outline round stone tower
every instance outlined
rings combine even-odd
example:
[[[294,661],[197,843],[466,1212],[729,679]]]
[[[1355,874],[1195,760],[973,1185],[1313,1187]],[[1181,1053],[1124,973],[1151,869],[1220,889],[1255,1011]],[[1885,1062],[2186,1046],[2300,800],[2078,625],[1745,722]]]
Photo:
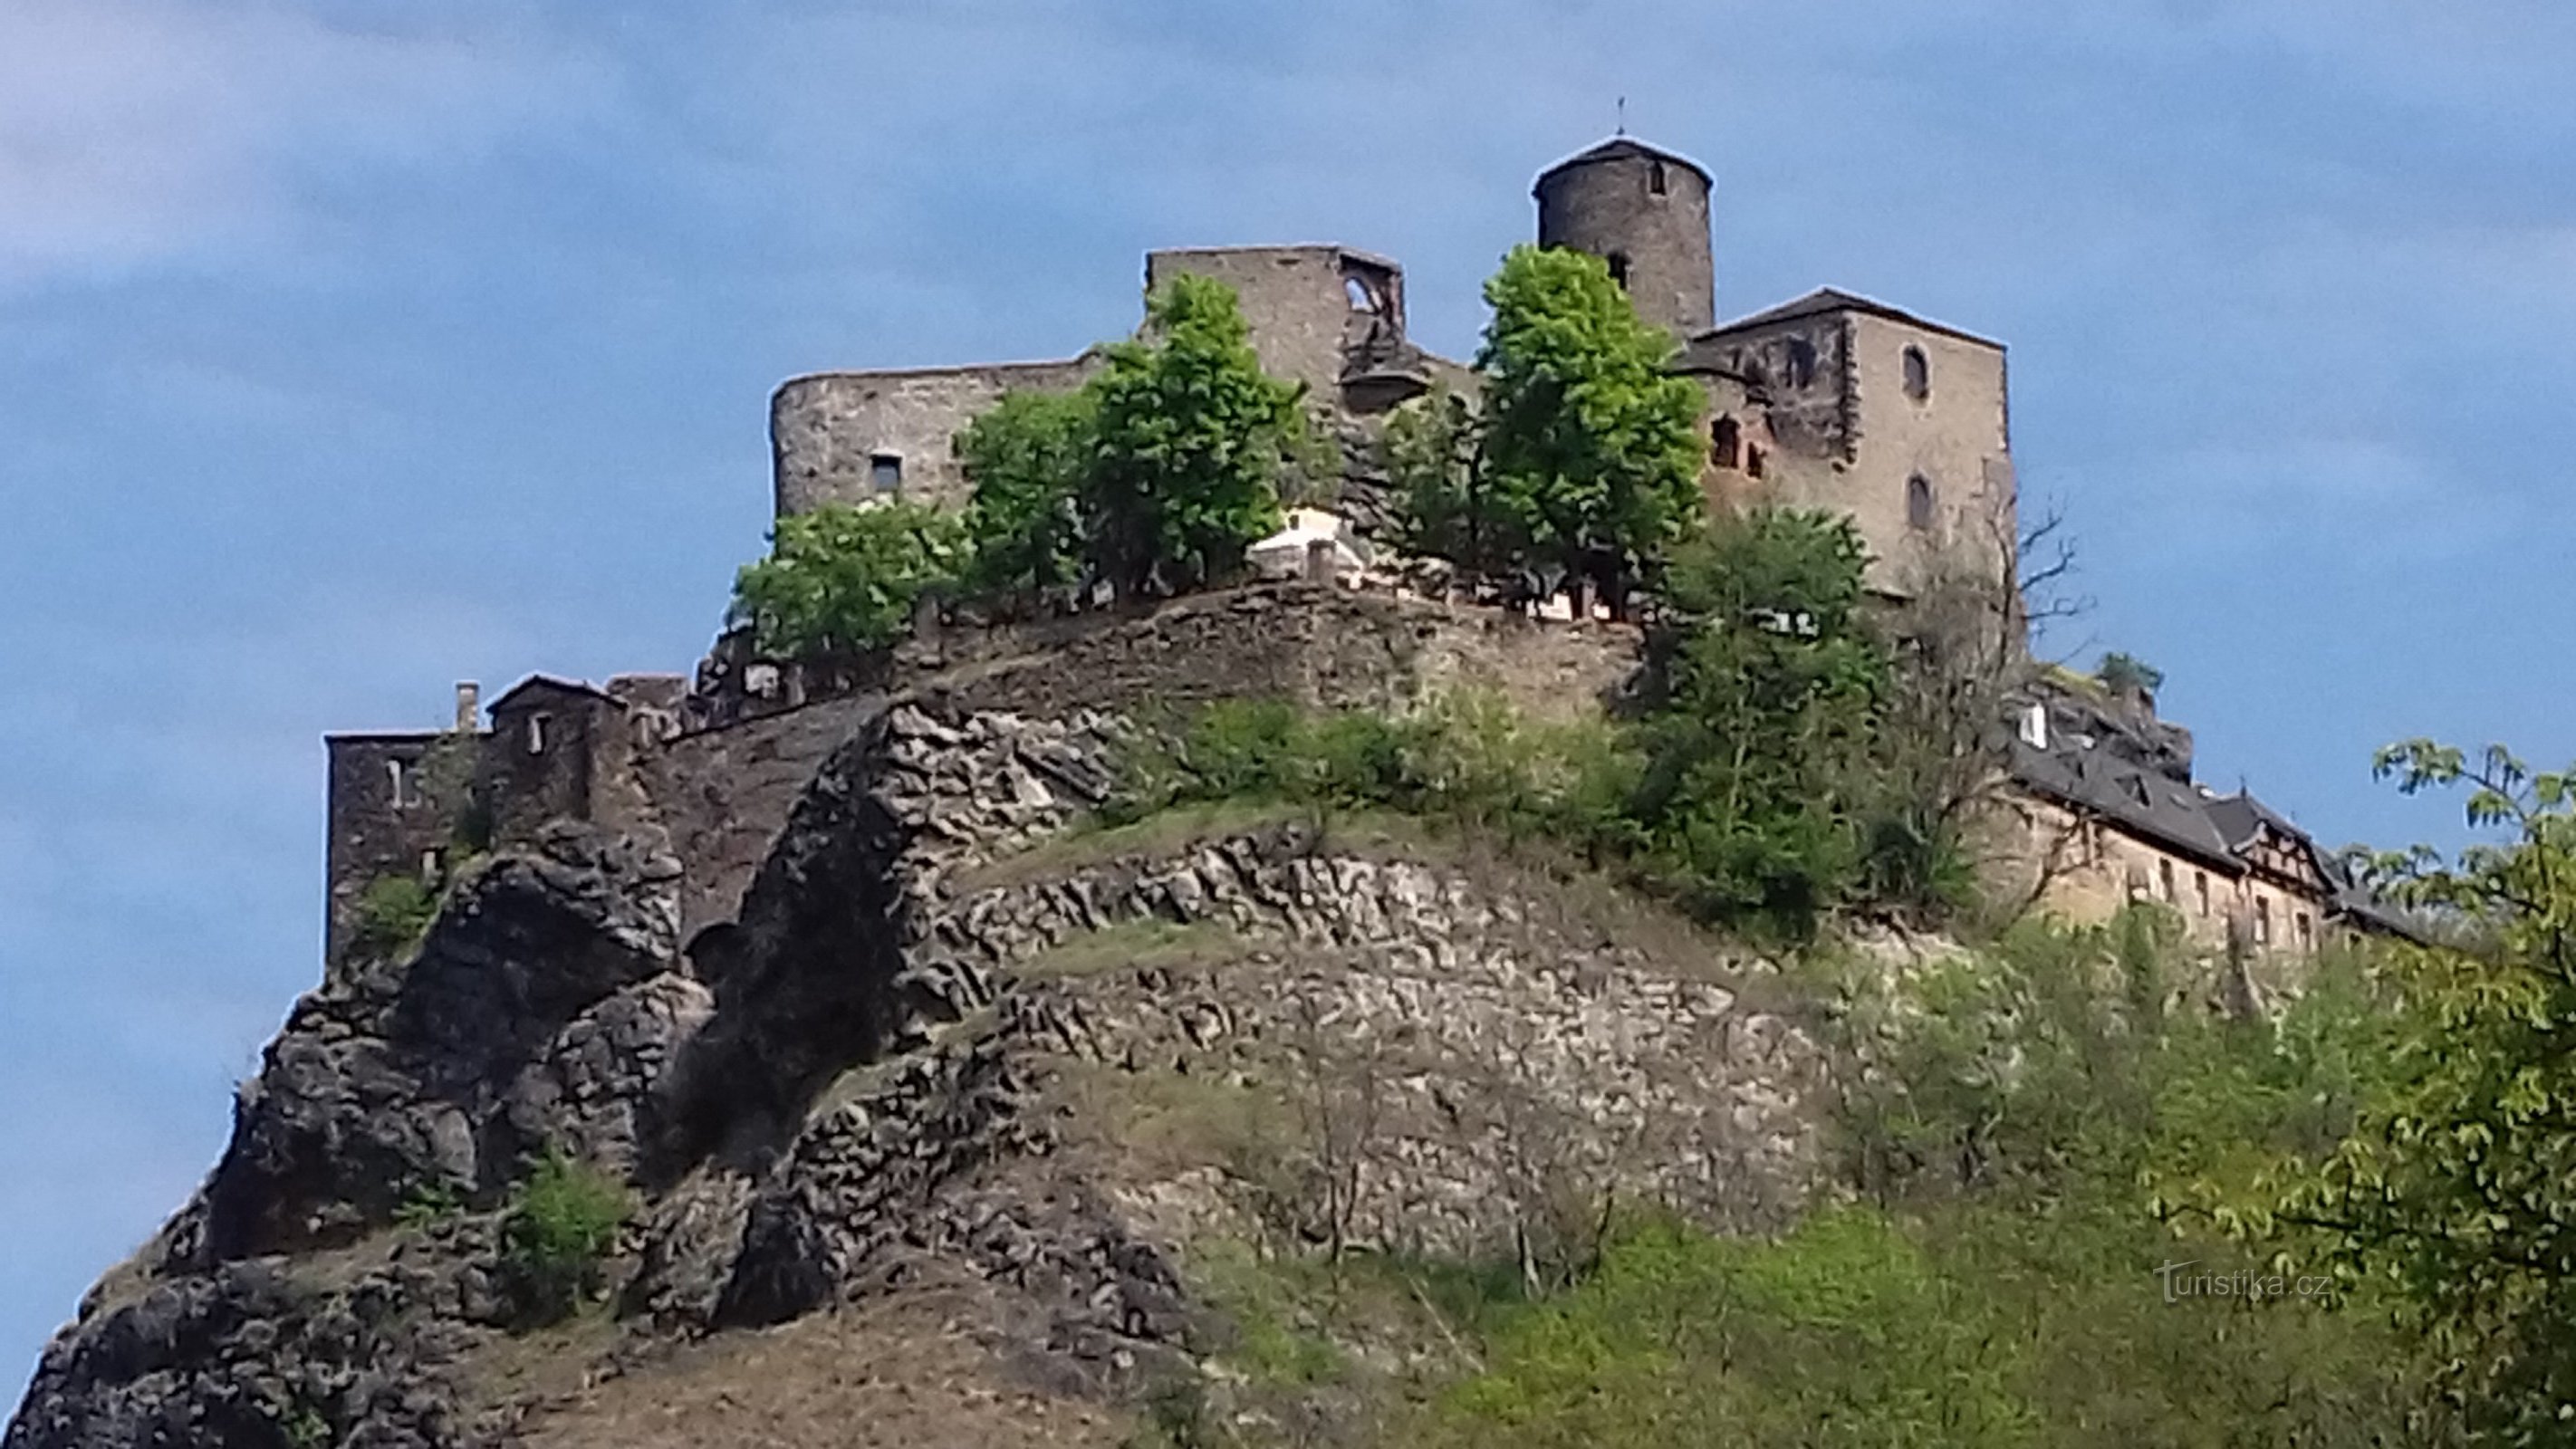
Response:
[[[1714,290],[1710,219],[1711,179],[1699,164],[1622,134],[1549,167],[1535,182],[1539,245],[1584,251],[1604,258],[1644,319],[1667,327],[1685,339],[1714,327]]]

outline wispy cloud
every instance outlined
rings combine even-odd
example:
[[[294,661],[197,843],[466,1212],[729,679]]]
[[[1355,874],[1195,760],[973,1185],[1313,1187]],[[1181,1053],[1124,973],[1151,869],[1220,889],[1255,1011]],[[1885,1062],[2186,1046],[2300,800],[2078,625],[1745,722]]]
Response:
[[[574,52],[524,32],[444,33],[357,28],[283,5],[194,3],[190,0],[14,0],[0,8],[0,283],[106,275],[290,236],[299,186],[345,162],[397,165],[469,152],[598,100],[606,77]]]

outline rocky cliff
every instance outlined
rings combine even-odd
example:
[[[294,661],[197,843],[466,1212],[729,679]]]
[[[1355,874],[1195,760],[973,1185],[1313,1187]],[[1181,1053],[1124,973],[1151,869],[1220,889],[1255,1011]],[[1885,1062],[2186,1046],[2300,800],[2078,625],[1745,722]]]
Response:
[[[1728,1225],[1778,1221],[1813,1180],[1816,1048],[1764,967],[1575,874],[1383,822],[1244,811],[1171,815],[1113,831],[1084,824],[1112,784],[1122,716],[1082,690],[1001,690],[983,665],[843,714],[845,737],[812,774],[728,917],[681,939],[694,864],[666,836],[620,837],[567,822],[471,868],[416,946],[342,962],[296,1008],[237,1102],[233,1139],[201,1190],[136,1257],[104,1278],[46,1353],[4,1449],[140,1445],[409,1446],[754,1443],[1117,1443],[1156,1386],[1193,1379],[1229,1327],[1195,1286],[1212,1245],[1546,1258],[1600,1204],[1624,1195]],[[557,1323],[533,1322],[512,1275],[507,1212],[534,1159],[553,1151],[623,1184],[632,1205],[606,1263],[603,1301]]]

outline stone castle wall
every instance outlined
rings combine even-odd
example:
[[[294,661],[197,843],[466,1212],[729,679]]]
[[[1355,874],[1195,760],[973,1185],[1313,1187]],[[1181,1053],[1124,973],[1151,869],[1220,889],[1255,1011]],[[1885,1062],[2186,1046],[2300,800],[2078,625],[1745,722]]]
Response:
[[[1014,391],[1067,392],[1079,386],[1098,365],[1094,356],[1066,360],[918,369],[823,373],[792,379],[772,395],[771,420],[776,515],[785,518],[830,503],[856,504],[891,496],[945,505],[962,505],[969,490],[955,459],[954,437],[971,419]],[[896,475],[881,475],[879,459],[892,460]]]

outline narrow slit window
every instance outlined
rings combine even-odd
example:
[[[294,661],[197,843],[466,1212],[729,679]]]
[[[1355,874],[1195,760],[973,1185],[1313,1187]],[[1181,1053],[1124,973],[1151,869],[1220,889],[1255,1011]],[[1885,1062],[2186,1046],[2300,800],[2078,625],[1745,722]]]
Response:
[[[1935,522],[1935,500],[1933,488],[1929,480],[1920,473],[1909,478],[1906,488],[1906,516],[1909,527],[1918,530],[1929,530]]]
[[[1760,446],[1748,445],[1745,449],[1745,470],[1750,477],[1760,478],[1764,476],[1765,468],[1765,456]]]
[[[1929,369],[1927,356],[1919,347],[1909,346],[1904,349],[1902,358],[1903,388],[1908,397],[1918,400],[1927,399],[1929,391]]]
[[[1649,178],[1649,188],[1652,195],[1663,196],[1668,193],[1668,178],[1665,164],[1658,160],[1651,163]]]
[[[387,764],[391,806],[396,809],[407,808],[417,802],[417,796],[414,788],[412,764],[401,760],[389,760]]]
[[[1612,281],[1624,289],[1628,286],[1630,277],[1630,259],[1624,252],[1612,252],[1605,258]]]
[[[547,747],[547,736],[550,723],[550,715],[543,713],[529,715],[527,724],[526,737],[527,752],[533,755],[544,753]]]

